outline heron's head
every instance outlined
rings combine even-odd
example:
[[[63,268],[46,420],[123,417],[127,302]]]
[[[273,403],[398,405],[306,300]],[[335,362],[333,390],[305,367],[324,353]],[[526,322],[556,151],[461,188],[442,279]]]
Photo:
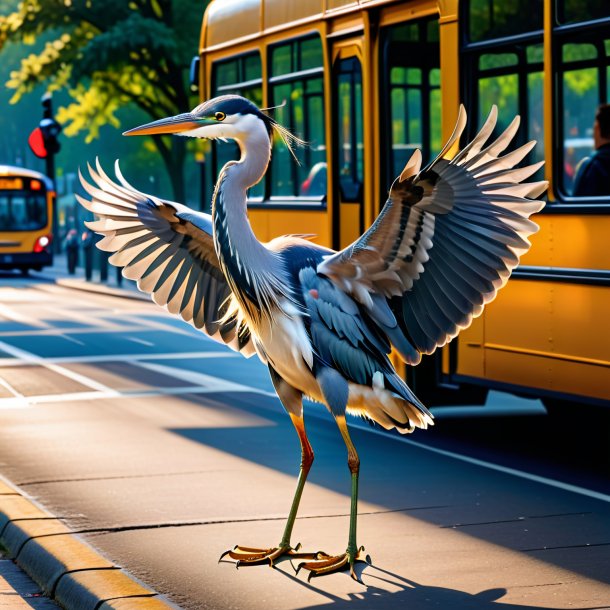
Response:
[[[122,135],[147,135],[168,134],[209,139],[232,139],[243,142],[249,138],[266,134],[270,140],[275,130],[289,147],[301,141],[273,119],[260,111],[254,103],[238,95],[224,95],[204,102],[189,112],[151,122],[127,131]]]

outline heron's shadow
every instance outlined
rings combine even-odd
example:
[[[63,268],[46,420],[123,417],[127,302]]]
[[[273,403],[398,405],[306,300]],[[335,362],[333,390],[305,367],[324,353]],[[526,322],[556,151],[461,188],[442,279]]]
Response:
[[[308,582],[306,578],[296,576],[288,561],[282,561],[275,566],[285,576],[296,583],[317,593],[328,599],[328,603],[314,606],[316,610],[329,610],[361,608],[367,610],[401,609],[406,607],[410,610],[428,610],[432,608],[440,608],[444,610],[564,610],[558,607],[515,604],[500,601],[508,593],[506,588],[496,588],[484,590],[474,594],[451,588],[425,585],[384,569],[375,565],[357,565],[356,570],[359,577],[363,578],[364,584],[359,592],[349,594],[347,599],[329,592],[324,585],[324,577],[315,577]],[[399,590],[391,591],[376,585],[385,583]],[[588,607],[581,610],[605,610],[607,606]],[[343,576],[351,578],[346,571]]]

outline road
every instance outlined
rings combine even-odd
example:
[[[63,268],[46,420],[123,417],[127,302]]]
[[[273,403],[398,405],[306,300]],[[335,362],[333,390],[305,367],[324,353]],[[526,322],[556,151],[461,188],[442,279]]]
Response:
[[[275,571],[264,566],[239,569],[217,561],[221,552],[234,545],[273,546],[278,542],[293,493],[299,461],[298,440],[274,395],[264,366],[226,350],[148,302],[69,289],[39,278],[23,279],[6,275],[0,277],[0,473],[29,493],[111,559],[186,610],[231,609],[360,608],[458,609],[610,608],[610,486],[607,429],[577,414],[560,423],[549,421],[538,403],[494,393],[479,417],[459,418],[460,412],[438,410],[437,426],[406,439],[377,432],[360,420],[353,420],[353,439],[362,460],[359,541],[372,556],[374,564],[361,572],[366,588],[341,573],[308,581],[283,561]],[[346,547],[350,484],[344,447],[332,421],[319,405],[307,405],[307,427],[316,456],[295,529],[295,539],[308,549],[338,552]],[[514,407],[521,415],[488,417]]]

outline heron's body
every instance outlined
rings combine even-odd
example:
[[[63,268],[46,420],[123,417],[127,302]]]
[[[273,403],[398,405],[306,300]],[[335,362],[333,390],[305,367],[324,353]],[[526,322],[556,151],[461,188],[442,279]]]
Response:
[[[238,546],[227,554],[245,565],[275,560],[282,555],[301,556],[312,574],[323,574],[350,566],[361,557],[356,541],[359,460],[345,423],[345,413],[359,414],[385,427],[405,433],[431,425],[433,418],[394,369],[387,355],[393,346],[408,364],[417,364],[423,353],[432,353],[469,324],[495,296],[530,245],[526,237],[538,229],[528,217],[545,204],[532,199],[545,190],[546,182],[524,183],[542,164],[513,169],[532,148],[532,142],[500,158],[518,128],[517,118],[496,141],[484,147],[495,125],[495,108],[478,136],[450,161],[446,156],[464,128],[466,117],[461,109],[455,132],[437,158],[420,172],[421,156],[417,152],[391,187],[388,201],[372,227],[352,245],[338,253],[296,236],[284,236],[262,245],[254,236],[247,217],[247,190],[261,179],[270,163],[272,131],[278,131],[285,141],[292,136],[248,101],[235,95],[209,100],[191,112],[134,129],[129,134],[174,133],[196,137],[236,139],[241,149],[240,159],[227,163],[218,177],[210,215],[147,195],[130,186],[116,169],[121,185],[114,182],[99,168],[89,170],[97,186],[82,182],[92,199],[79,201],[100,218],[88,226],[106,236],[97,246],[115,253],[110,259],[157,302],[217,340],[248,356],[256,354],[267,364],[278,396],[293,421],[301,443],[302,459],[297,489],[280,545],[269,550]],[[348,548],[343,555],[301,554],[290,546],[291,533],[313,453],[305,432],[302,401],[304,395],[325,404],[336,421],[348,450],[348,464],[353,477]]]

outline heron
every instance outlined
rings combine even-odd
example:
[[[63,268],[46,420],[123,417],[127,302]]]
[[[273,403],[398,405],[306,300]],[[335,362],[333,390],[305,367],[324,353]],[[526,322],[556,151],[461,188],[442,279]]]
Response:
[[[97,218],[86,225],[103,236],[96,246],[113,254],[109,260],[157,303],[211,337],[247,357],[255,354],[267,365],[273,386],[300,440],[301,460],[296,489],[280,543],[267,549],[238,545],[222,554],[239,565],[275,564],[280,558],[301,558],[297,569],[309,570],[309,578],[347,569],[356,580],[355,563],[369,561],[357,539],[357,510],[360,461],[346,422],[346,414],[359,415],[386,429],[406,433],[431,425],[434,418],[395,369],[389,357],[392,347],[407,365],[416,365],[424,354],[432,354],[470,324],[496,295],[531,244],[527,238],[539,229],[530,217],[545,205],[538,197],[547,189],[547,181],[526,182],[544,162],[518,167],[535,145],[534,140],[501,156],[519,129],[518,115],[497,139],[491,138],[499,114],[495,105],[478,134],[455,154],[467,117],[461,105],[454,131],[436,158],[422,169],[422,153],[417,149],[389,190],[389,197],[373,224],[354,243],[337,252],[297,235],[283,236],[261,244],[248,222],[247,191],[264,177],[269,164],[275,133],[292,152],[302,141],[250,101],[238,95],[224,95],[201,103],[193,111],[151,122],[125,132],[127,136],[166,134],[209,139],[233,140],[239,145],[240,158],[227,162],[218,174],[210,215],[140,191],[126,182],[116,162],[114,180],[99,165],[88,168],[91,182],[79,175],[88,196],[77,198]],[[303,397],[326,405],[346,446],[351,488],[348,542],[344,554],[306,553],[292,545],[292,533],[305,483],[315,457],[304,426]]]

